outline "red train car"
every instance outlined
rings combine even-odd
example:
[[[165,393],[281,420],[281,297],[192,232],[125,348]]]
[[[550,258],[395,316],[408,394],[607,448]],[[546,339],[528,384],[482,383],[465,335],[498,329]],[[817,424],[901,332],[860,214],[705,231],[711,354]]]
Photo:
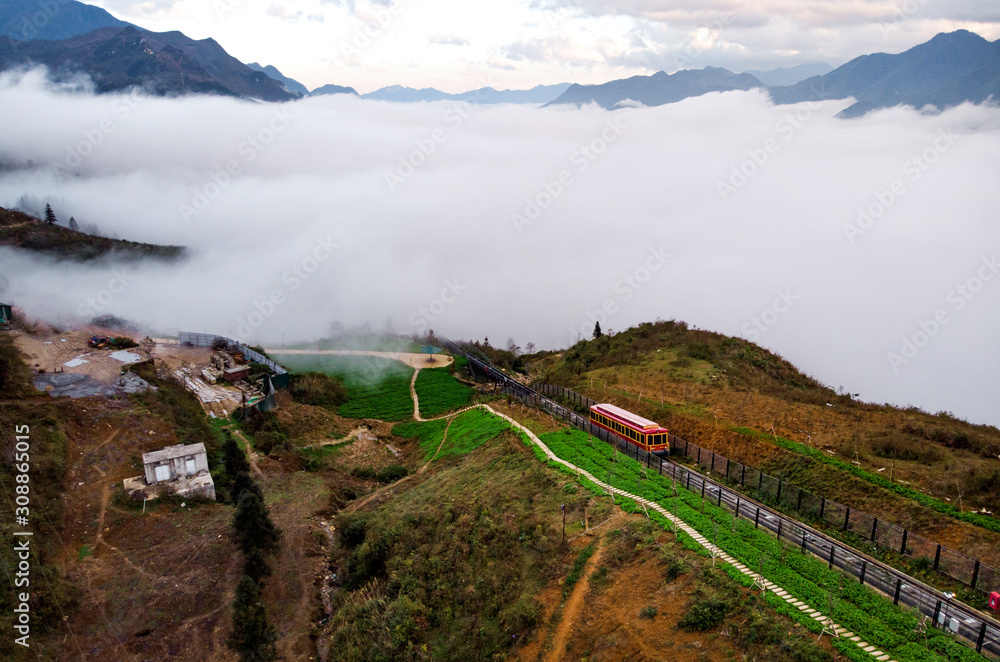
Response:
[[[590,422],[596,426],[604,429],[647,451],[657,455],[668,455],[670,450],[667,429],[654,422],[611,404],[596,404],[590,408]]]

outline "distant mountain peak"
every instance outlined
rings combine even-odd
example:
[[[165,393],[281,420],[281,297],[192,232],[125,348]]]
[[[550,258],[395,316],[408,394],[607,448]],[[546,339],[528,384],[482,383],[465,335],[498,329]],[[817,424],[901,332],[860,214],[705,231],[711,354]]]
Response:
[[[841,117],[856,117],[876,109],[904,105],[916,108],[932,107],[942,109],[966,102],[980,103],[1000,97],[1000,46],[966,30],[937,34],[930,40],[898,54],[876,53],[861,56],[824,75],[811,78],[789,86],[771,88],[772,99],[777,103],[794,103],[812,100],[854,98],[857,102],[842,112]]]
[[[706,67],[699,70],[680,70],[672,74],[660,71],[648,76],[639,75],[602,84],[585,86],[575,85],[569,87],[563,94],[547,105],[596,103],[607,110],[639,104],[646,106],[657,106],[712,92],[752,89],[765,86],[750,74],[736,74],[721,67]]]

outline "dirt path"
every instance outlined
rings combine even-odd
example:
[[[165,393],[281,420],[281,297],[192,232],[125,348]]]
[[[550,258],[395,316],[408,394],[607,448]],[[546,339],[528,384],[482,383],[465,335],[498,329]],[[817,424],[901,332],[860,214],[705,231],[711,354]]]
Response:
[[[241,431],[235,429],[231,432],[242,441],[246,446],[247,456],[253,472],[258,476],[263,476],[257,462],[258,458],[257,454],[253,449],[249,441],[243,435]]]
[[[565,655],[567,643],[572,633],[573,626],[582,613],[586,596],[589,591],[590,577],[593,572],[599,565],[603,551],[602,539],[598,537],[596,542],[597,548],[585,567],[585,575],[578,581],[564,607],[562,619],[553,637],[551,652],[545,657],[546,662],[559,662]]]
[[[270,355],[345,355],[381,357],[400,361],[411,367],[418,369],[429,367],[442,367],[450,365],[454,360],[452,356],[441,354],[435,354],[431,355],[419,353],[354,350],[300,350],[278,349],[265,349],[266,353]]]
[[[414,370],[410,385],[411,398],[413,402],[414,410],[414,419],[419,422],[423,422],[427,419],[422,419],[419,409],[419,402],[415,387],[416,382],[420,371],[420,368]]]

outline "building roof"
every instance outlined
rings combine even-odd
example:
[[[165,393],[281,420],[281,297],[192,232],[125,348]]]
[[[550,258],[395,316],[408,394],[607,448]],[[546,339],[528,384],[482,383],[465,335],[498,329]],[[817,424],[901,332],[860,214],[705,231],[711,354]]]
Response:
[[[592,406],[591,408],[623,420],[639,428],[647,429],[650,428],[661,428],[660,424],[611,404],[603,403]]]
[[[143,465],[191,455],[205,454],[206,451],[203,443],[188,445],[181,445],[169,446],[161,450],[142,454]]]

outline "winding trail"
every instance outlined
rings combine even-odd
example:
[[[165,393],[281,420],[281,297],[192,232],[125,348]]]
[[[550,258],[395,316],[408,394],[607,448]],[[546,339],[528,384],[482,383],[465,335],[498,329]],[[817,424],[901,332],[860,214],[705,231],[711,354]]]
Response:
[[[655,511],[672,522],[681,530],[712,554],[754,580],[768,591],[772,592],[793,607],[803,612],[830,630],[834,631],[838,637],[846,638],[854,643],[862,650],[880,662],[895,662],[889,655],[873,646],[820,612],[794,597],[779,586],[754,572],[718,547],[711,543],[695,529],[657,503],[629,493],[601,481],[588,472],[556,456],[535,434],[513,419],[492,409],[487,405],[479,405],[495,415],[506,420],[512,425],[524,432],[545,454],[550,461],[563,465],[607,491],[633,501]]]
[[[562,618],[553,637],[553,646],[544,662],[559,662],[565,655],[567,643],[571,635],[573,626],[581,614],[586,596],[589,591],[590,578],[596,568],[600,567],[600,563],[603,552],[603,538],[597,536],[596,543],[596,550],[586,564],[587,571],[576,584],[569,598],[565,604]]]

